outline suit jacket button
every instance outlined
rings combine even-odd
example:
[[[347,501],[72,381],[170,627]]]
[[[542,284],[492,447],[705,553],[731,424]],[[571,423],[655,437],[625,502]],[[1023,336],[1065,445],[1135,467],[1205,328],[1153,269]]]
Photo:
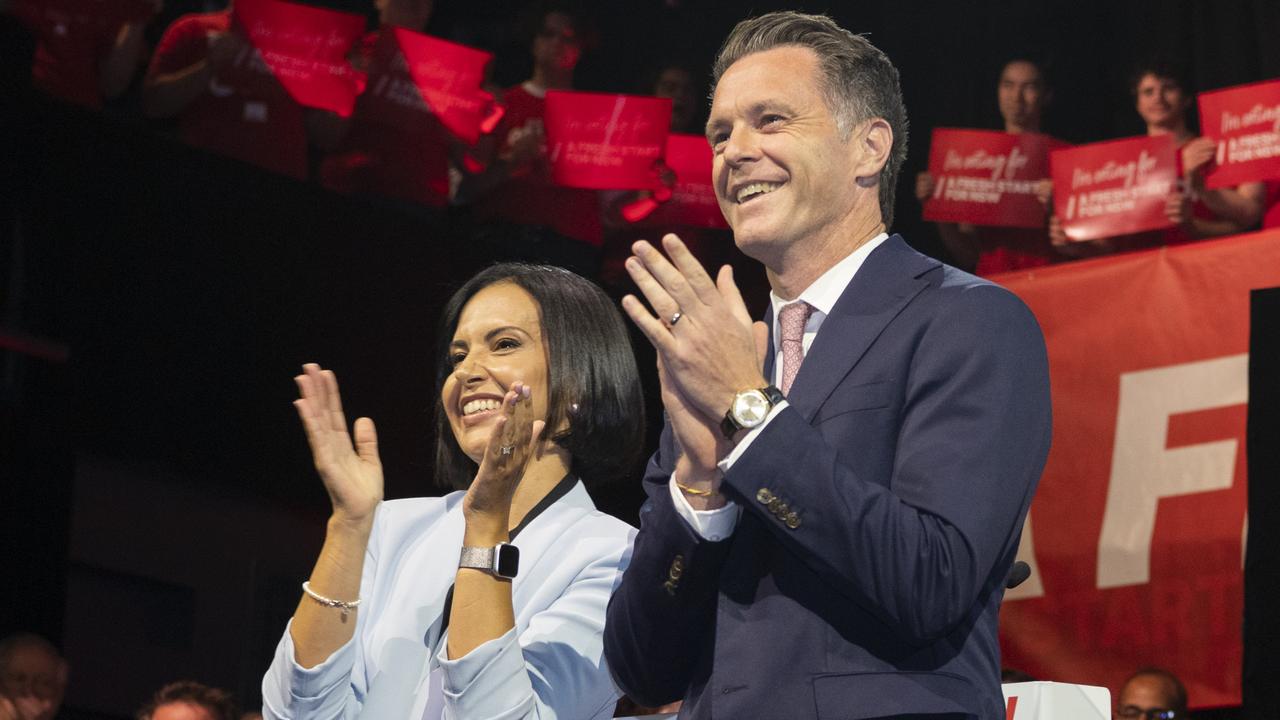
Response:
[[[669,580],[664,583],[664,587],[669,595],[674,596],[676,593],[676,584],[673,580]]]
[[[767,505],[776,498],[768,488],[760,488],[756,495],[756,499],[761,503]]]
[[[787,527],[794,530],[800,526],[801,522],[798,516],[793,512],[789,512],[786,516],[784,521]]]

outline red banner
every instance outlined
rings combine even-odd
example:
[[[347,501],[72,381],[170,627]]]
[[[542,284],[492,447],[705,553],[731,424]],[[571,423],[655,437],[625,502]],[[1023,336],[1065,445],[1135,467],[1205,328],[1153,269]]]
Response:
[[[1097,143],[1052,151],[1050,155],[1055,211],[1068,237],[1073,240],[1091,240],[1168,227],[1172,225],[1165,214],[1166,199],[1175,190],[1178,177],[1178,161],[1172,135],[1139,137]]]
[[[557,91],[548,91],[546,95],[545,130],[553,181],[563,186],[593,189],[654,189],[659,186],[660,169],[658,165],[665,147],[671,112],[671,100],[666,98]]]
[[[359,15],[276,0],[236,0],[233,6],[234,17],[275,77],[299,105],[331,111],[345,117],[351,114],[356,97],[363,88],[364,77],[349,64],[347,57],[353,45],[365,30],[365,19]]]
[[[963,222],[977,225],[1040,228],[1045,226],[1047,213],[1035,194],[1039,182],[1049,177],[1049,152],[1067,144],[1044,135],[1030,133],[1014,134],[994,131],[938,128],[933,131],[930,150],[929,171],[935,181],[934,193],[924,204],[924,219],[937,222]]]
[[[1137,668],[1153,664],[1168,667],[1186,683],[1194,707],[1239,704],[1242,656],[1243,546],[1246,512],[1245,438],[1250,289],[1280,286],[1280,230],[1144,252],[1054,266],[993,278],[1018,294],[1037,315],[1048,344],[1053,396],[1054,428],[1052,449],[1023,534],[1019,557],[1033,565],[1031,580],[1007,594],[1001,614],[1003,664],[1047,680],[1106,686],[1114,690]]]
[[[1280,178],[1280,79],[1202,93],[1198,97],[1202,133],[1218,142],[1217,155],[1205,178],[1207,188],[1216,188],[1238,185],[1242,183]]]
[[[449,131],[468,144],[474,144],[483,133],[491,132],[502,117],[502,108],[496,104],[492,95],[481,89],[485,68],[494,56],[490,53],[401,28],[394,28],[394,35],[407,62],[409,72],[426,103]]]

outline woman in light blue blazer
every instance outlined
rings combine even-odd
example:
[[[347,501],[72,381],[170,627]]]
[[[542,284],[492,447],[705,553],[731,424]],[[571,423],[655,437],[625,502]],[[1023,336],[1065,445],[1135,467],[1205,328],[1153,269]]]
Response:
[[[446,305],[437,342],[437,479],[458,489],[443,497],[385,501],[374,422],[360,417],[349,434],[334,373],[309,364],[296,379],[301,396],[295,403],[333,508],[321,552],[263,683],[264,715],[270,718],[608,718],[618,696],[603,658],[602,633],[607,601],[630,557],[633,528],[596,510],[583,484],[626,471],[640,449],[644,418],[641,391],[627,333],[615,306],[594,284],[557,267],[505,264],[489,268],[467,282]]]

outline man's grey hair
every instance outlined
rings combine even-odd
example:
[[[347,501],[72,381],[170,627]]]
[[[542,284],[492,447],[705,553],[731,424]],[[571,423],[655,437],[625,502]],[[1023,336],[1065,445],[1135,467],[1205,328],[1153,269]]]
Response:
[[[744,20],[737,24],[720,49],[713,68],[712,94],[725,71],[738,60],[748,55],[784,46],[807,47],[817,55],[823,82],[823,96],[846,140],[857,124],[873,118],[884,119],[889,125],[893,133],[892,147],[879,179],[879,203],[885,227],[892,225],[896,180],[907,153],[908,119],[902,96],[898,72],[886,55],[862,36],[843,29],[828,16],[782,11]]]

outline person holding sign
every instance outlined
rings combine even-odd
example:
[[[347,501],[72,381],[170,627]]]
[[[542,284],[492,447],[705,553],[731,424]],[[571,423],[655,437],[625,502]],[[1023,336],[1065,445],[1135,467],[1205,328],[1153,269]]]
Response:
[[[14,15],[36,38],[37,44],[32,61],[32,79],[34,86],[53,97],[95,109],[102,107],[104,101],[119,97],[129,88],[141,61],[146,43],[144,35],[147,23],[163,9],[163,0],[110,0],[106,2],[86,2],[74,0],[15,0],[6,8],[0,8]]]
[[[596,510],[585,486],[629,469],[641,446],[644,415],[639,380],[626,329],[615,306],[594,284],[561,268],[504,263],[480,272],[455,293],[443,312],[436,359],[436,480],[459,490],[443,497],[383,501],[383,478],[373,421],[359,417],[350,436],[334,373],[310,364],[296,379],[301,397],[295,404],[333,508],[323,548],[263,683],[263,715],[268,718],[609,718],[618,697],[601,654],[605,605],[628,559],[633,528]]]
[[[507,110],[492,140],[482,140],[477,150],[484,170],[464,176],[458,186],[456,202],[473,205],[479,225],[477,232],[480,244],[491,246],[499,256],[531,258],[567,266],[594,276],[598,263],[598,249],[604,240],[598,194],[594,191],[554,185],[546,145],[544,123],[547,90],[572,90],[574,73],[584,49],[583,26],[575,16],[559,9],[544,14],[532,41],[533,74],[530,79],[503,92],[502,102]]]
[[[632,295],[622,305],[658,352],[662,398],[669,421],[645,477],[646,502],[631,562],[609,605],[604,648],[615,677],[628,696],[649,707],[684,698],[681,718],[1003,717],[997,624],[1006,579],[1051,439],[1048,370],[1044,339],[1029,309],[1010,291],[919,254],[899,236],[889,236],[897,175],[906,154],[907,119],[896,68],[880,50],[826,17],[779,11],[739,22],[724,44],[713,69],[713,98],[707,130],[717,196],[740,249],[766,266],[773,291],[767,321],[753,324],[730,270],[712,279],[674,234],[657,246],[638,241],[627,267],[652,311]]]
[[[394,32],[397,27],[420,33],[426,25],[433,11],[434,0],[376,0],[380,29],[367,34],[353,52],[352,65],[367,73],[367,87],[357,100],[352,117],[342,118],[334,114],[327,115],[326,144],[332,150],[320,165],[320,180],[326,187],[341,192],[376,195],[408,201],[425,207],[442,208],[448,203],[450,158],[454,151],[449,134],[416,87]]]
[[[222,11],[181,16],[167,29],[158,44],[146,74],[142,91],[143,112],[153,119],[177,118],[180,137],[187,143],[300,180],[308,178],[307,148],[310,128],[322,126],[327,111],[303,108],[278,80],[233,16],[234,2]]]
[[[1059,259],[1043,229],[980,227],[967,223],[938,222],[937,226],[941,240],[958,267],[984,275],[1045,265]],[[1040,133],[1045,110],[1052,100],[1052,93],[1041,65],[1029,59],[1017,58],[1006,63],[1001,71],[997,86],[998,107],[1003,120],[1004,132],[1011,134]],[[929,171],[917,174],[915,192],[918,200],[923,203],[933,195],[937,187],[937,180]]]
[[[1184,243],[1204,238],[1241,233],[1257,227],[1262,217],[1266,196],[1264,183],[1252,182],[1225,188],[1207,189],[1203,178],[1214,158],[1217,148],[1214,139],[1195,136],[1188,124],[1187,116],[1194,97],[1178,70],[1168,63],[1155,62],[1139,66],[1134,73],[1131,86],[1136,112],[1143,119],[1148,137],[1172,136],[1177,148],[1181,186],[1168,196],[1164,213],[1173,228],[1093,241],[1088,254]],[[1054,244],[1065,251],[1083,243],[1074,243],[1067,238],[1056,215],[1050,220],[1050,235]]]

